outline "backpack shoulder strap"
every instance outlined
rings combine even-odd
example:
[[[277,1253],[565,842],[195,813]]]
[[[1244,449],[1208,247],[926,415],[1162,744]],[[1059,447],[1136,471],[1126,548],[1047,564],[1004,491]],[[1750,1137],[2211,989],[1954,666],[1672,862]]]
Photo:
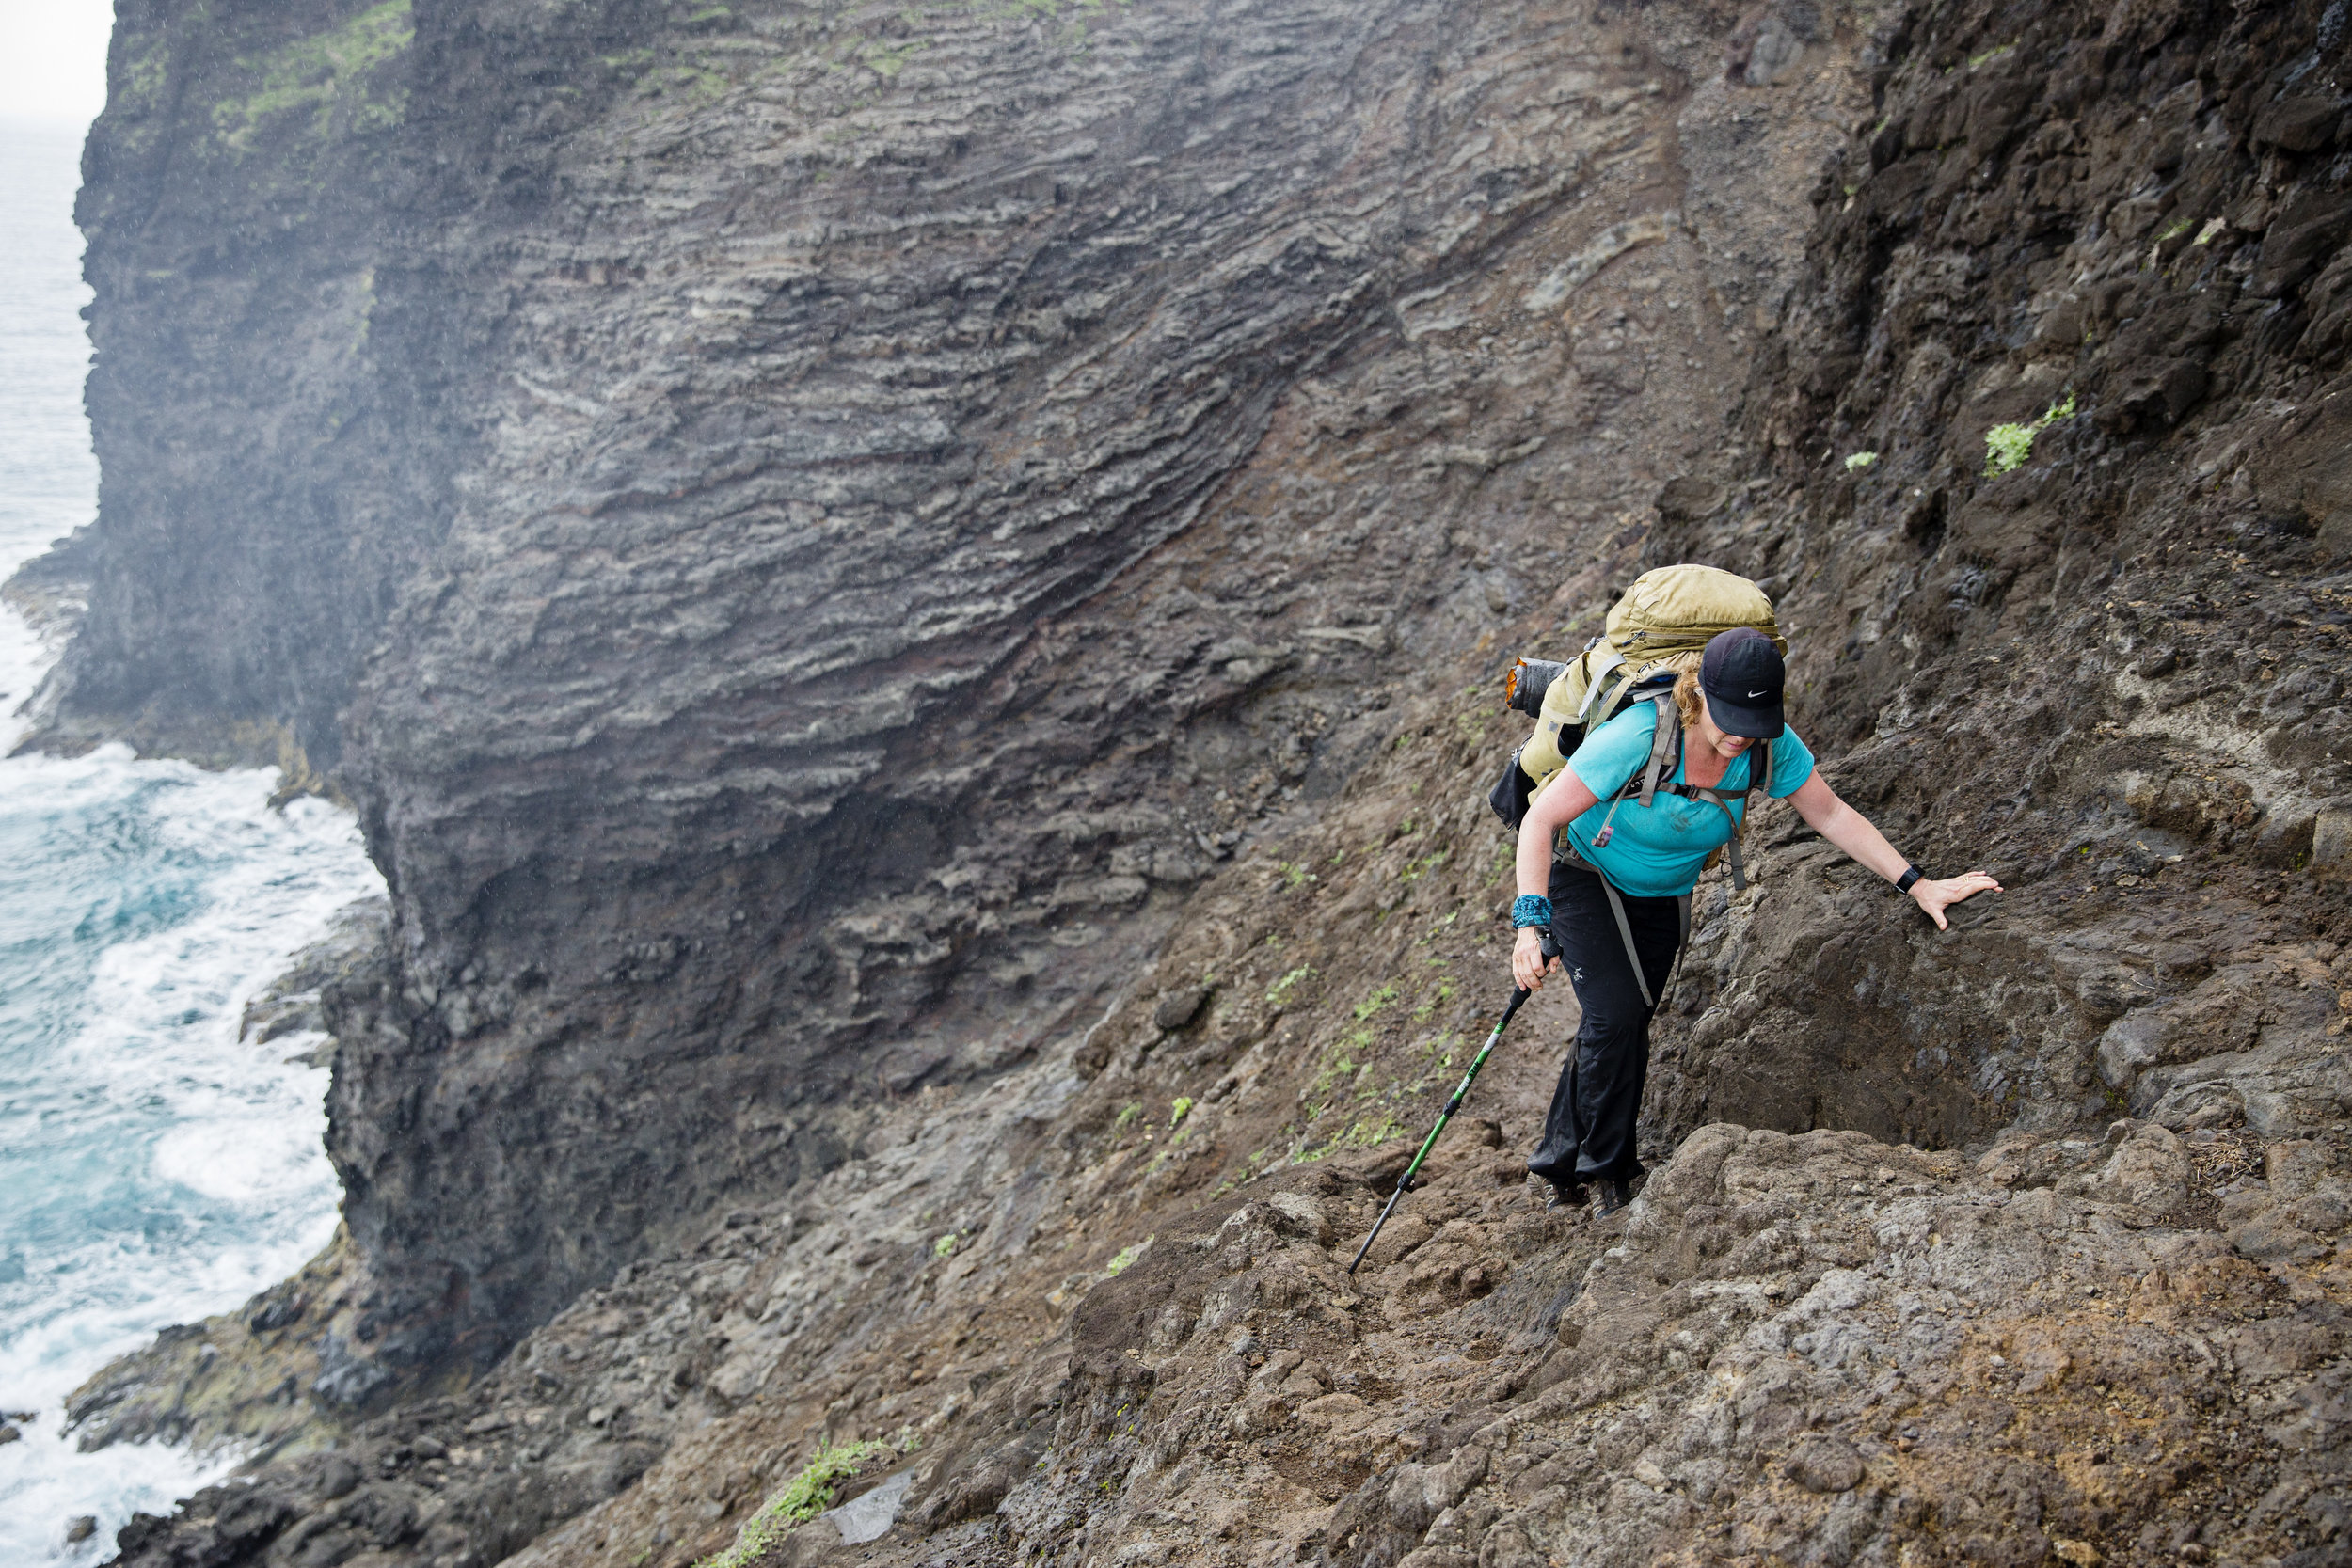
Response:
[[[1726,791],[1718,786],[1671,785],[1676,794],[1714,804],[1730,822],[1731,832],[1724,845],[1736,891],[1744,891],[1748,885],[1742,858],[1740,837],[1743,825],[1740,815],[1734,813],[1730,803],[1761,795],[1768,796],[1771,774],[1771,742],[1758,739],[1746,753],[1748,770],[1744,788]]]
[[[1641,803],[1645,809],[1652,804],[1661,776],[1680,762],[1679,752],[1682,735],[1678,713],[1670,694],[1652,699],[1655,715],[1655,728],[1649,755],[1643,774],[1639,795]],[[1668,762],[1670,752],[1675,760]]]
[[[1657,721],[1648,759],[1612,794],[1610,807],[1593,839],[1596,847],[1604,847],[1610,842],[1615,812],[1624,800],[1637,796],[1645,807],[1652,803],[1663,764],[1664,753],[1680,740],[1680,726],[1668,695],[1656,698]]]

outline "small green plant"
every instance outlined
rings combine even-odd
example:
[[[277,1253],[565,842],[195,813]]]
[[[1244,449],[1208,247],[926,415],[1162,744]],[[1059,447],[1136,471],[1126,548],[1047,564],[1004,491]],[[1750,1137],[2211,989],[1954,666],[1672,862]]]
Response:
[[[1359,1021],[1366,1020],[1380,1011],[1396,999],[1399,990],[1393,982],[1382,986],[1353,1009],[1353,1017]]]
[[[870,1459],[894,1451],[889,1442],[872,1440],[820,1447],[808,1462],[742,1528],[729,1549],[698,1564],[696,1568],[743,1568],[777,1544],[791,1528],[814,1518],[833,1504],[835,1483],[856,1475]]]
[[[1858,472],[1868,468],[1878,461],[1879,454],[1873,451],[1862,451],[1850,454],[1844,461],[1844,467],[1850,472]]]
[[[1370,1029],[1359,1029],[1337,1042],[1331,1049],[1322,1070],[1305,1092],[1304,1102],[1310,1121],[1320,1116],[1322,1109],[1343,1082],[1371,1072],[1371,1063],[1359,1061],[1354,1053],[1364,1050],[1372,1044],[1374,1037]]]
[[[958,1248],[958,1235],[952,1231],[937,1237],[932,1249],[935,1257],[944,1259],[952,1256]]]
[[[1277,864],[1282,879],[1281,884],[1285,890],[1295,889],[1306,883],[1319,880],[1303,863],[1278,861]]]
[[[1986,435],[1987,451],[1984,477],[1992,478],[2013,471],[2028,461],[2035,437],[2051,424],[2073,417],[2076,411],[2075,398],[2071,389],[2061,403],[2052,404],[2040,419],[2030,423],[2001,424],[1991,428]]]
[[[1267,1002],[1278,1005],[1285,1004],[1292,990],[1298,984],[1313,975],[1315,972],[1311,966],[1303,965],[1293,969],[1279,978],[1267,991]]]
[[[1180,1096],[1175,1098],[1171,1103],[1171,1112],[1168,1124],[1171,1128],[1178,1126],[1184,1120],[1195,1102],[1191,1097]]]
[[[1375,1119],[1359,1119],[1338,1132],[1327,1142],[1318,1145],[1310,1137],[1302,1137],[1287,1162],[1293,1165],[1315,1163],[1344,1150],[1371,1148],[1396,1136],[1406,1130],[1391,1112]]]
[[[1108,1275],[1115,1277],[1131,1266],[1149,1249],[1155,1238],[1155,1233],[1147,1237],[1143,1242],[1127,1246],[1112,1258],[1105,1267],[1105,1271]]]
[[[1122,1107],[1115,1118],[1113,1127],[1117,1130],[1123,1130],[1132,1125],[1142,1115],[1142,1108],[1139,1101],[1130,1101]]]
[[[2035,432],[2033,427],[2019,423],[2007,423],[1992,427],[1987,434],[1986,478],[2013,471],[2028,459]]]

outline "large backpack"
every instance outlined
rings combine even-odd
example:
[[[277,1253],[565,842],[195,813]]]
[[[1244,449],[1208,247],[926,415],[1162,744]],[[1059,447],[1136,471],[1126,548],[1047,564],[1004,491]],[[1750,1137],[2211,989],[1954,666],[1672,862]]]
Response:
[[[1512,756],[1490,795],[1490,803],[1506,826],[1516,832],[1532,800],[1557,776],[1587,734],[1637,702],[1650,702],[1656,713],[1656,727],[1648,763],[1613,794],[1613,803],[1635,797],[1646,807],[1661,787],[1693,798],[1708,799],[1730,815],[1724,800],[1746,795],[1665,784],[1680,764],[1681,728],[1671,699],[1676,674],[1662,663],[1677,655],[1703,651],[1710,639],[1726,630],[1748,626],[1763,632],[1786,652],[1769,598],[1748,578],[1709,566],[1686,563],[1656,568],[1639,578],[1607,614],[1603,631],[1568,663],[1518,658],[1506,677],[1506,702],[1537,721],[1535,731]],[[1748,776],[1754,790],[1770,778],[1770,743],[1760,741],[1753,750]],[[1732,854],[1735,880],[1745,886],[1735,836]]]

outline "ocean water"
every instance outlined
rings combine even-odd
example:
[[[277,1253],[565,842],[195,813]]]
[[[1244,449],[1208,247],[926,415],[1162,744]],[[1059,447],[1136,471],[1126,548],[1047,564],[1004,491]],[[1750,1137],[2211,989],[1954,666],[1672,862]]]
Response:
[[[159,1445],[122,1445],[84,1456],[61,1432],[63,1396],[112,1357],[145,1342],[158,1328],[223,1311],[295,1269],[331,1238],[338,1191],[321,1145],[326,1071],[287,1063],[315,1039],[239,1040],[242,1007],[349,902],[383,890],[348,815],[313,800],[269,810],[275,769],[211,773],[107,747],[80,758],[4,757],[26,727],[18,710],[56,655],[13,610],[0,605],[0,1412],[32,1414],[20,1440],[0,1445],[0,1566],[100,1560],[133,1511],[161,1512],[233,1464]],[[0,578],[94,514],[97,476],[80,398],[89,348],[77,312],[87,300],[71,212],[78,177],[79,128],[0,124]],[[70,1519],[95,1514],[98,1535],[76,1548],[64,1543]]]

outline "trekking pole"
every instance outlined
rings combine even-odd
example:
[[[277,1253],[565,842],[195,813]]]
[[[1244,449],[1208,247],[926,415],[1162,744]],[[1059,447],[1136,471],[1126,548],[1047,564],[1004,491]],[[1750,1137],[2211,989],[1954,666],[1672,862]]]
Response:
[[[1406,1171],[1346,1272],[1353,1275],[1403,1196],[1410,1189],[1414,1178],[1454,1114],[1457,1112],[1477,1075],[1518,1009],[1534,994],[1530,990],[1518,987]],[[1543,958],[1547,964],[1562,952],[1548,927],[1544,929],[1541,940]]]

